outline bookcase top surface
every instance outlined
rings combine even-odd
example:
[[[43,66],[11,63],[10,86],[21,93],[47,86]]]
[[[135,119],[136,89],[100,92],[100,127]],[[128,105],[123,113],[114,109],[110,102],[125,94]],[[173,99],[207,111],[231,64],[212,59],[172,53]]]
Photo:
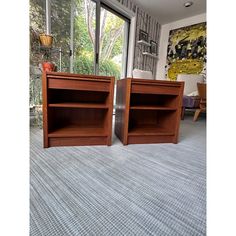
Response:
[[[115,78],[116,77],[108,76],[93,75],[83,74],[70,73],[62,72],[57,72],[47,71],[45,72],[47,77],[52,77],[56,78],[65,77],[69,79],[71,78],[72,79],[92,79],[90,80],[98,79],[107,80],[109,82],[110,80]]]
[[[131,83],[138,83],[153,84],[159,84],[166,85],[171,86],[169,85],[176,86],[180,86],[185,83],[181,81],[171,81],[163,80],[159,80],[151,79],[153,80],[147,79],[135,78],[130,77],[122,79],[123,80],[131,80]]]

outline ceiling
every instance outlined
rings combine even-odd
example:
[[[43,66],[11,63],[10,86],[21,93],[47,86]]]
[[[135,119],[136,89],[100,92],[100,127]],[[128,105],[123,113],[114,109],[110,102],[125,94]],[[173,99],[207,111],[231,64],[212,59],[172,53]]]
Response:
[[[188,1],[188,0],[132,0],[138,5],[151,15],[156,17],[158,20],[160,24],[165,24],[174,21],[197,15],[202,13],[206,13],[206,0],[189,0],[193,2],[193,5],[189,7],[188,8],[184,7],[184,3]]]

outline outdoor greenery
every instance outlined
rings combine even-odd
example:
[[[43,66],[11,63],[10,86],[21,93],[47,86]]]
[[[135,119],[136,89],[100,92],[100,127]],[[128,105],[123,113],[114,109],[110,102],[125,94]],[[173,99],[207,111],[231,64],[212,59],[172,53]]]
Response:
[[[71,1],[59,0],[51,0],[51,31],[53,38],[53,47],[56,49],[60,48],[62,53],[61,58],[61,71],[66,72],[70,72],[71,17],[71,13],[73,17],[73,72],[83,74],[94,74],[95,41],[96,19],[95,21],[96,6],[95,2],[88,0],[75,0]],[[40,127],[42,122],[40,108],[37,106],[42,104],[41,79],[40,80],[42,71],[41,66],[42,61],[49,57],[59,70],[59,59],[60,57],[59,50],[54,50],[45,51],[40,48],[39,37],[39,33],[46,33],[46,0],[30,0],[30,106],[36,117],[36,122]],[[123,20],[101,7],[99,46],[100,44],[99,61],[99,75],[115,76],[116,79],[120,79],[121,73],[121,64],[123,45],[124,20]]]
[[[85,74],[93,74],[94,72],[93,63],[94,65],[94,60],[93,58],[81,55],[74,63],[74,70],[76,73]],[[100,63],[100,75],[115,76],[115,78],[120,79],[120,70],[118,66],[113,61],[109,60],[105,60]]]
[[[74,45],[73,50],[73,69],[74,73],[90,74],[94,74],[94,67],[95,33],[96,25],[95,16],[96,6],[94,2],[90,0],[76,0],[72,1],[56,0],[51,0],[51,30],[53,37],[53,47],[62,49],[62,71],[69,72],[70,62],[70,43],[71,37],[70,33],[71,27],[71,10],[74,9],[73,16],[74,35],[73,40]],[[101,13],[100,24],[101,22],[99,43],[100,47],[99,60],[100,65],[99,70],[99,75],[109,75],[115,76],[116,79],[120,79],[123,38],[124,21],[108,11],[102,8],[101,9]],[[39,44],[38,35],[41,33],[46,33],[46,25],[45,0],[30,0],[30,44],[31,48],[30,55],[30,66],[39,67],[45,55],[39,48]],[[30,101],[31,105],[36,105],[41,104],[41,89],[38,82],[32,81],[30,83]],[[50,57],[53,63],[59,68],[59,55],[58,51],[54,51]],[[35,80],[38,76],[31,72],[31,80]],[[73,8],[70,5],[74,4]]]

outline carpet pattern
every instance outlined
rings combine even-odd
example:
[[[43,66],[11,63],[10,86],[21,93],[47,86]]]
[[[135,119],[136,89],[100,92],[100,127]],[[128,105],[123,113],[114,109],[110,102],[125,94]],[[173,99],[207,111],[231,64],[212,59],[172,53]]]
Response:
[[[206,235],[206,130],[205,118],[201,118],[194,124],[190,117],[181,122],[180,137],[180,144],[163,144],[133,145],[123,146],[113,134],[113,145],[109,147],[105,146],[64,147],[42,148],[42,129],[31,128],[30,171],[30,236],[63,236],[86,235],[92,236],[121,235],[174,235],[195,236]]]

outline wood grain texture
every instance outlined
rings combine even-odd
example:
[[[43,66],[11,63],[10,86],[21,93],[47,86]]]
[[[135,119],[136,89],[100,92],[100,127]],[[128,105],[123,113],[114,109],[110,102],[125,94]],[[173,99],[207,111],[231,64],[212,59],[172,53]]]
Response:
[[[131,106],[130,109],[137,110],[176,110],[176,108],[172,108],[157,106],[153,106],[149,105],[148,107],[148,105],[144,106],[145,105],[142,105],[138,106]]]
[[[52,78],[49,78],[48,81],[48,88],[55,89],[70,89],[77,90],[96,91],[106,91],[108,92],[110,87],[110,83],[107,81],[106,82],[100,81],[102,82],[95,80],[97,81],[89,80],[79,80],[79,78],[75,78],[71,79],[65,78],[59,79],[61,78],[56,79]]]
[[[43,137],[44,141],[43,144],[44,148],[47,148],[49,146],[48,141],[48,96],[47,83],[46,72],[44,71],[42,75],[42,88],[43,104]]]
[[[79,137],[61,137],[53,138],[55,137],[49,138],[49,145],[50,147],[63,146],[82,146],[99,145],[107,145],[107,137],[94,137],[90,135],[90,137],[83,137],[85,136]]]
[[[107,99],[108,99],[108,104],[107,102],[108,107],[107,118],[106,117],[107,121],[106,122],[108,127],[106,128],[111,132],[108,132],[107,143],[107,144],[109,147],[112,143],[112,124],[113,108],[114,92],[114,87],[115,79],[113,78],[111,78],[110,85],[110,90],[109,95]]]
[[[60,127],[51,131],[48,135],[48,137],[87,137],[91,136],[96,137],[100,137],[107,136],[107,134],[102,126],[100,127],[96,125],[90,125],[85,126],[79,125],[68,125],[66,126]]]
[[[117,135],[124,145],[132,143],[159,143],[168,142],[177,143],[180,120],[183,91],[183,82],[178,82],[154,80],[136,79],[127,78],[120,81],[117,87],[117,95],[118,93],[117,104],[119,109],[116,117],[115,130]]]
[[[129,136],[128,139],[128,143],[131,144],[144,144],[161,143],[173,143],[174,141],[174,136],[172,135],[140,135],[138,136]]]
[[[193,121],[197,121],[198,118],[201,112],[206,112],[207,104],[207,90],[206,92],[207,88],[206,83],[197,83],[199,98],[200,96],[200,105],[199,103],[200,108],[196,110],[194,116]]]
[[[85,145],[111,145],[112,133],[112,117],[113,105],[114,79],[113,77],[82,75],[66,73],[49,72],[45,72],[43,76],[43,111],[44,119],[43,123],[44,127],[44,147],[56,146]]]
[[[177,104],[178,106],[176,119],[175,128],[175,132],[174,143],[178,144],[179,130],[180,122],[181,118],[182,108],[183,98],[184,82],[181,82],[181,86],[180,86],[178,91],[179,91],[178,97],[180,98],[177,100]]]
[[[129,92],[131,88],[131,78],[126,78],[128,79],[124,79],[117,81],[117,85],[116,102],[116,107],[115,126],[115,134],[117,135],[124,145],[126,145],[128,136],[127,134],[128,126],[128,121],[130,101],[130,92]]]
[[[104,105],[105,104],[89,103],[76,103],[72,102],[70,103],[66,102],[64,103],[51,103],[47,105],[50,107],[64,107],[79,108],[97,108],[108,109],[108,106]]]
[[[110,76],[106,76],[92,75],[80,74],[72,73],[60,72],[56,72],[50,71],[52,72],[47,72],[47,76],[50,78],[60,78],[75,79],[73,78],[81,79],[85,79],[92,80],[90,79],[101,81],[106,81],[108,82],[114,77]]]

